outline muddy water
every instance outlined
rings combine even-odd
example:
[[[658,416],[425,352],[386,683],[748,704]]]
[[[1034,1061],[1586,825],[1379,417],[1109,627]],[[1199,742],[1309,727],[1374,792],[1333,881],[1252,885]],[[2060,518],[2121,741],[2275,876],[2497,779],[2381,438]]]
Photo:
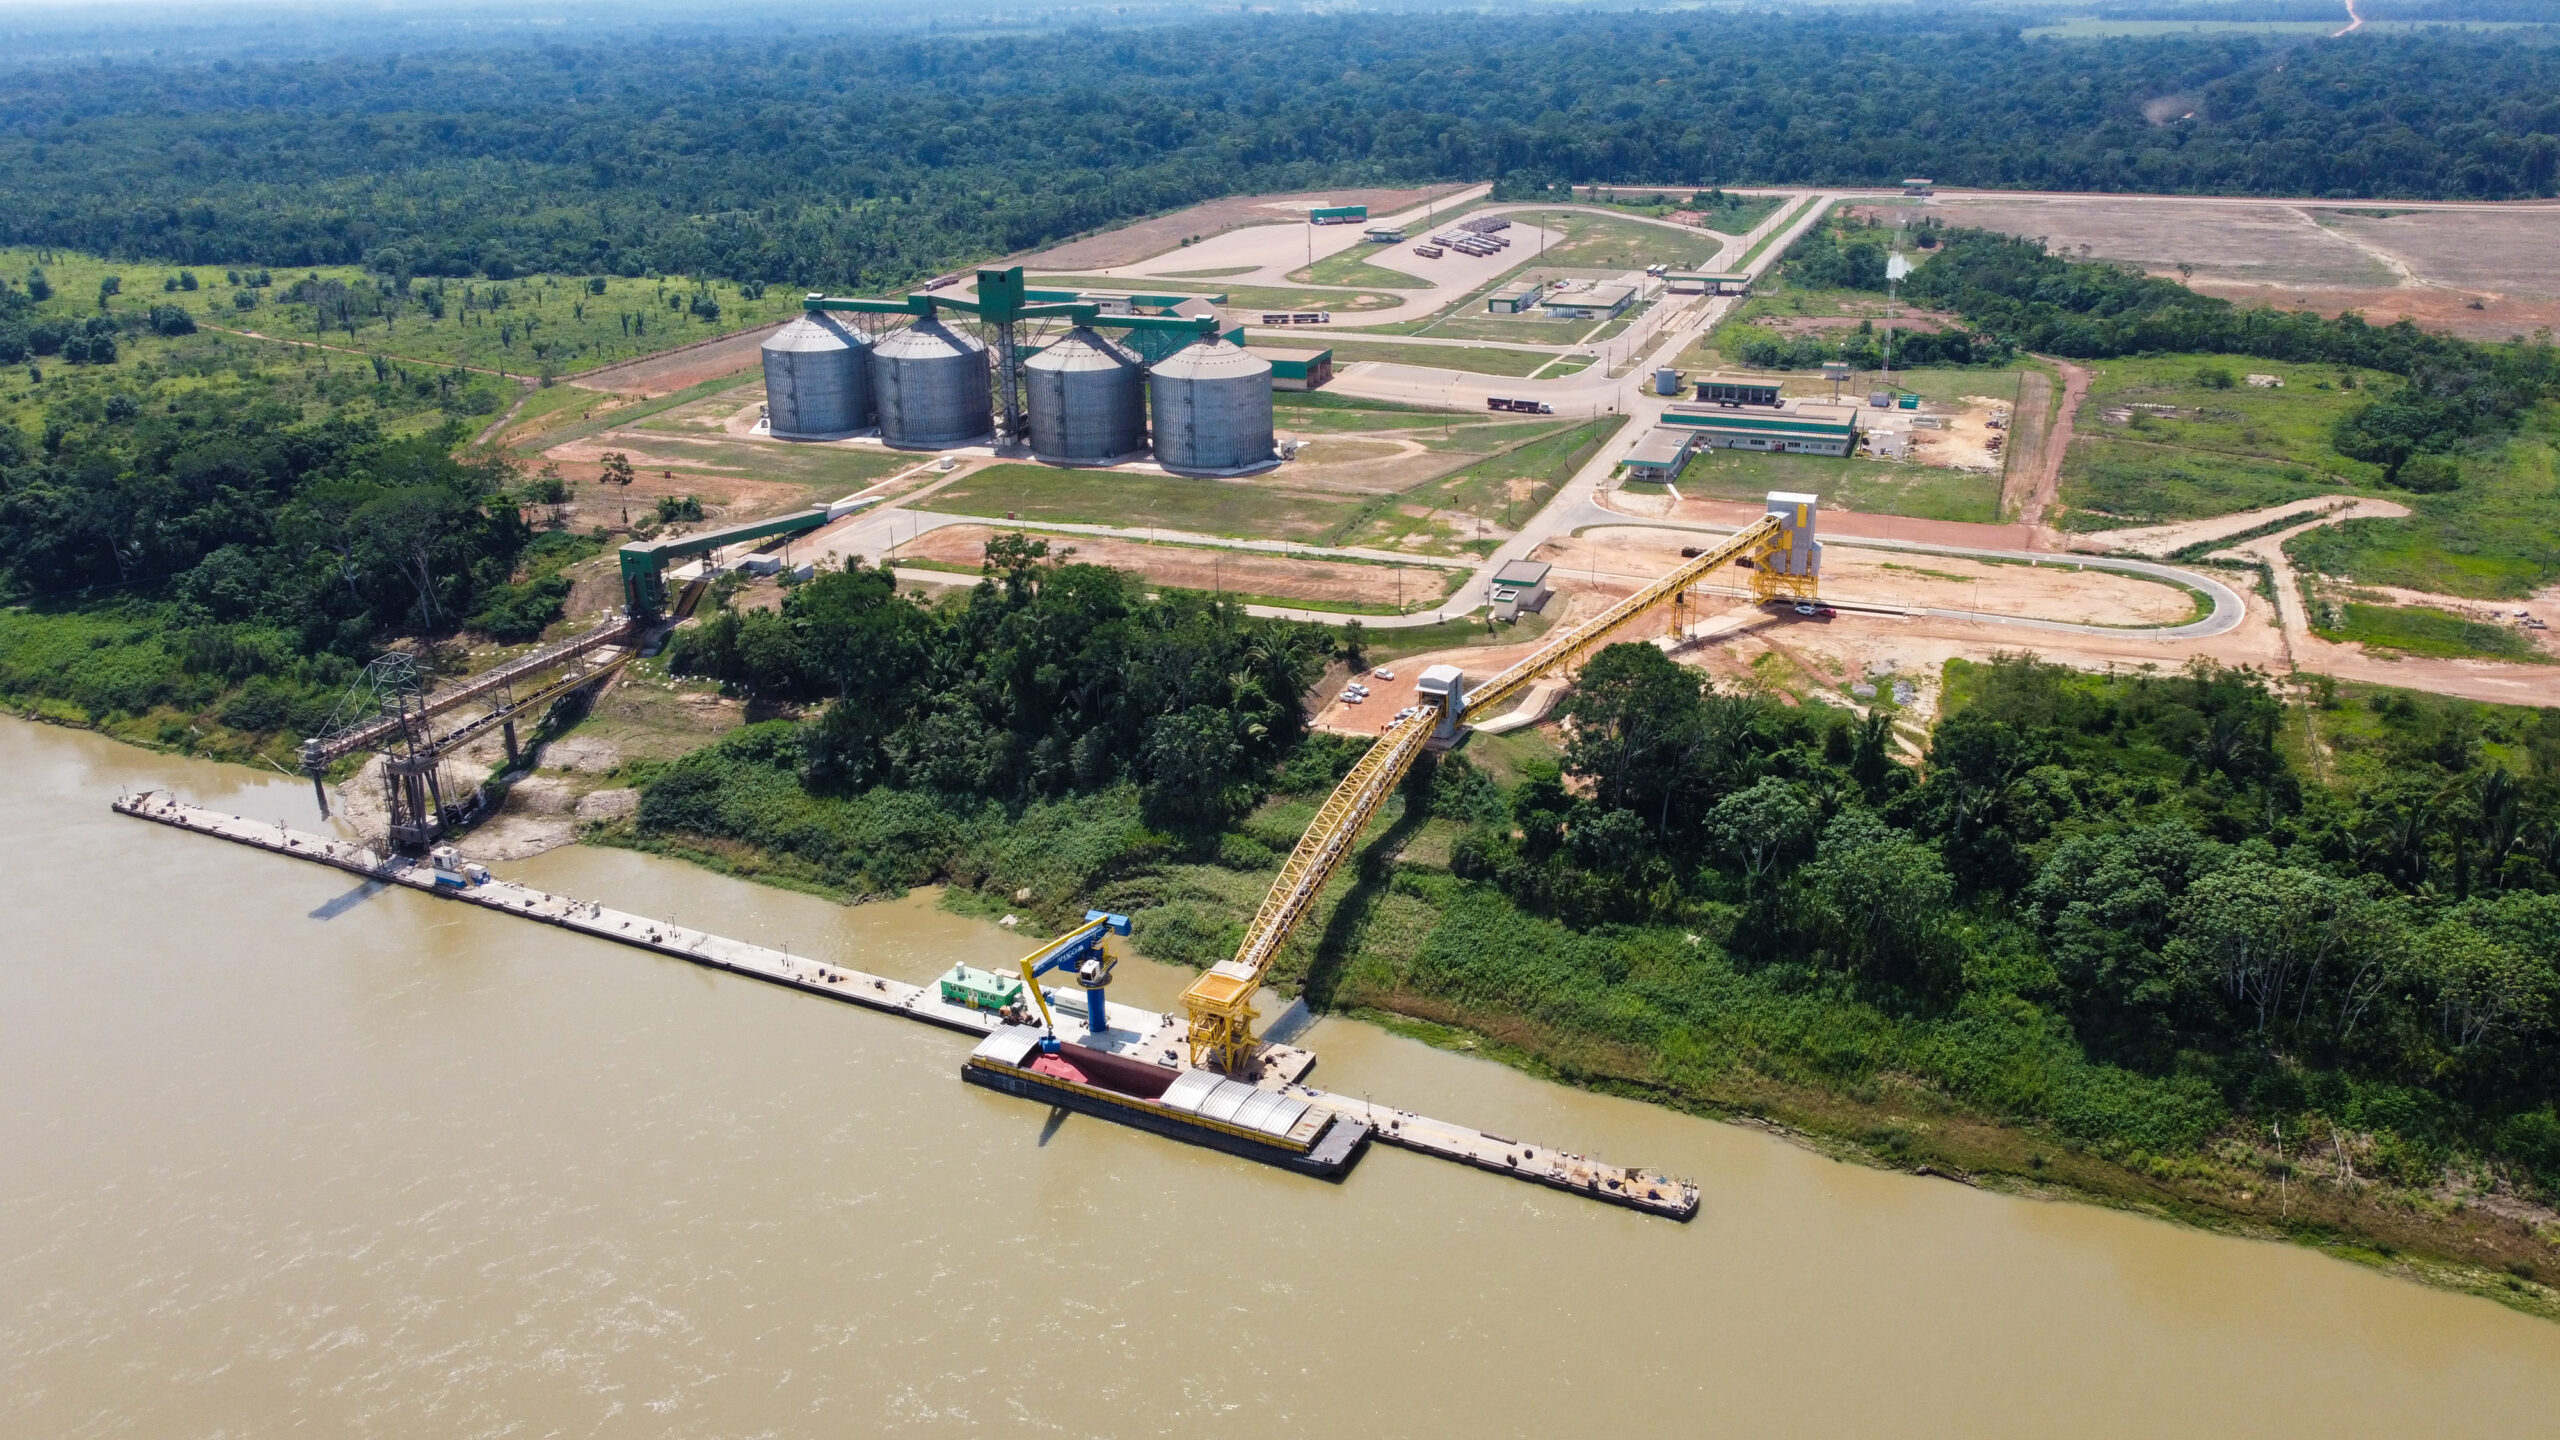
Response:
[[[2227,1240],[2085,1207],[2023,1202],[1832,1163],[1750,1132],[1575,1093],[1336,1021],[1310,1033],[1333,1087],[1700,1177],[1705,1208],[1684,1228],[1384,1150],[1335,1188],[961,1085],[961,1038],[398,891],[367,896],[344,876],[111,815],[121,784],[174,784],[201,800],[310,823],[301,787],[9,721],[0,726],[0,1409],[0,1436],[849,1436],[879,1433],[1113,1435],[1754,1435],[2546,1435],[2560,1406],[2560,1327],[2284,1247]],[[570,850],[512,868],[547,886],[920,979],[955,957],[998,960],[1017,942],[919,902],[848,910],[639,856]],[[1129,999],[1170,1000],[1177,977],[1133,964]]]

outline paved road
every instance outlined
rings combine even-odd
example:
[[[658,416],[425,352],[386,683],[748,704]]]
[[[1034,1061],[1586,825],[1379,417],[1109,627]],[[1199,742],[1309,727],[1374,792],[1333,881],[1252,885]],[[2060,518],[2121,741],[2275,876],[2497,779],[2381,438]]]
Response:
[[[1674,398],[1648,394],[1652,373],[1740,304],[1739,297],[1709,297],[1700,302],[1664,309],[1654,332],[1634,339],[1651,347],[1625,375],[1613,377],[1598,367],[1560,379],[1531,381],[1364,361],[1344,369],[1332,389],[1371,398],[1478,408],[1494,394],[1545,399],[1559,416],[1627,415],[1630,419],[1521,530],[1473,567],[1475,573],[1438,608],[1403,616],[1357,616],[1371,630],[1418,628],[1466,617],[1480,609],[1493,574],[1552,540],[1592,526],[1644,526],[1726,532],[1629,516],[1597,505],[1599,489]],[[2177,640],[2221,635],[2236,626],[2245,612],[2240,596],[2212,577],[2153,562],[2077,556],[2074,562],[2150,575],[2202,590],[2215,606],[2206,618],[2186,625],[2149,630],[2071,624],[1967,611],[1928,609],[1917,613],[2049,631]],[[926,531],[956,525],[1006,522],[895,504],[842,520],[803,543],[824,554],[883,557]],[[1353,547],[1325,549],[1283,541],[1238,539],[1150,528],[1040,522],[1043,531],[1165,541],[1316,558],[1334,557],[1460,568],[1470,562],[1452,557],[1425,557]],[[1792,241],[1818,221],[1841,194],[1822,191],[1745,270],[1756,277],[1771,267]],[[2028,552],[1843,537],[1833,543],[2000,559],[2051,559]],[[1341,613],[1255,605],[1246,607],[1253,614],[1338,624]],[[1184,268],[1217,268],[1212,258],[1200,256],[1215,240],[1182,251]],[[1353,226],[1354,234],[1324,238],[1332,253],[1360,243]],[[1774,215],[1736,245],[1755,241],[1781,218]],[[1255,227],[1216,238],[1247,236],[1276,227]],[[932,489],[909,498],[918,507],[931,498]]]

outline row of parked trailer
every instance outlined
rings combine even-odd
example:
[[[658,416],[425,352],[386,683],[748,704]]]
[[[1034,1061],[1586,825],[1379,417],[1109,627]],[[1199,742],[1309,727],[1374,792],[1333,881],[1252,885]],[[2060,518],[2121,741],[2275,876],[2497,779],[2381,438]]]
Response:
[[[1463,220],[1451,228],[1434,234],[1427,243],[1416,247],[1414,253],[1425,258],[1439,259],[1449,250],[1480,257],[1489,256],[1507,248],[1510,241],[1497,233],[1511,225],[1508,217],[1489,215]]]

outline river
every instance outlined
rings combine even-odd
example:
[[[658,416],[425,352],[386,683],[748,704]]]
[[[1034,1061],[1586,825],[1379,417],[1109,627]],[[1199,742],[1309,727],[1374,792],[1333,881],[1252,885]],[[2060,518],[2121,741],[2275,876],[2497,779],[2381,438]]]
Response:
[[[0,1315],[0,1437],[856,1436],[885,1433],[1103,1436],[1910,1435],[2548,1435],[2560,1408],[2560,1327],[2283,1245],[2231,1239],[2086,1206],[2031,1202],[1830,1161],[1760,1133],[1574,1091],[1335,1019],[1308,1032],[1325,1086],[1699,1179],[1703,1209],[1684,1227],[1382,1148],[1336,1187],[961,1085],[965,1038],[448,903],[110,814],[119,787],[155,785],[241,812],[315,824],[306,785],[0,720]],[[849,909],[642,855],[574,847],[504,869],[552,889],[921,981],[956,958],[999,963],[1023,948],[1012,934],[914,900]],[[1169,1005],[1183,976],[1131,959],[1121,998]]]

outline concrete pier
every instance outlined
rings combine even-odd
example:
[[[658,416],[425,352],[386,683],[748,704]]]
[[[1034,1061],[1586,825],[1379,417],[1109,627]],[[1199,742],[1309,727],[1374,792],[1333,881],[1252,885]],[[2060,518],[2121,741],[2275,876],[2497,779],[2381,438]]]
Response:
[[[671,924],[499,879],[461,886],[439,880],[429,866],[350,842],[196,806],[154,791],[118,797],[113,808],[122,814],[337,868],[373,881],[407,888],[980,1037],[1004,1023],[996,1014],[944,1001],[937,990]],[[1271,1045],[1262,1050],[1258,1084],[1304,1098],[1310,1105],[1368,1122],[1379,1142],[1633,1209],[1686,1221],[1698,1210],[1695,1184],[1315,1089],[1302,1083],[1316,1057],[1297,1047]],[[1108,1033],[1081,1032],[1082,992],[1043,987],[1061,1018],[1079,1017],[1065,1037],[1173,1069],[1182,1065],[1185,1028],[1181,1016],[1110,1003]]]

